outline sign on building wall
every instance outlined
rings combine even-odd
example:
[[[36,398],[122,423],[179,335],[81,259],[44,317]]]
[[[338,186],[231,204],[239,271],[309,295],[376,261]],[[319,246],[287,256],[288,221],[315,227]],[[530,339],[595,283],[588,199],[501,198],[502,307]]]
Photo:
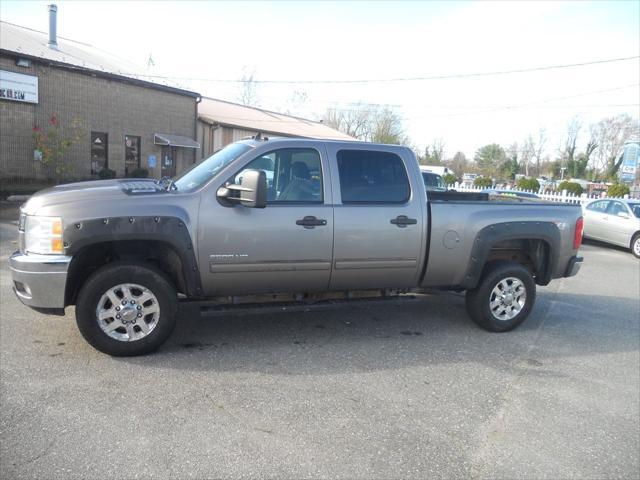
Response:
[[[0,99],[11,100],[21,102],[34,103],[38,103],[38,77],[35,76],[0,70]]]

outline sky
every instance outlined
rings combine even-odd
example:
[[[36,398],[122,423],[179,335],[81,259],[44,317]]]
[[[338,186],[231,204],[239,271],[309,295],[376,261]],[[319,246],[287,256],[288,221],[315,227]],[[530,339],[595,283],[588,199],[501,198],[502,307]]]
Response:
[[[192,2],[58,1],[58,36],[88,43],[135,63],[150,75],[170,78],[164,81],[216,98],[238,101],[241,90],[237,82],[244,74],[254,72],[254,79],[299,82],[258,84],[257,94],[261,107],[318,120],[328,108],[351,109],[356,104],[388,105],[398,112],[415,147],[421,150],[435,140],[443,141],[447,158],[462,150],[469,159],[480,146],[493,142],[506,146],[546,129],[548,155],[555,157],[571,120],[577,116],[584,124],[581,143],[587,143],[588,126],[607,116],[626,113],[638,118],[640,114],[640,1],[617,1],[381,2]],[[47,2],[1,0],[0,20],[44,31],[48,30]],[[458,75],[581,63],[636,56],[628,60],[586,66],[497,75],[401,81],[391,79]],[[355,83],[338,83],[334,81],[367,80]]]

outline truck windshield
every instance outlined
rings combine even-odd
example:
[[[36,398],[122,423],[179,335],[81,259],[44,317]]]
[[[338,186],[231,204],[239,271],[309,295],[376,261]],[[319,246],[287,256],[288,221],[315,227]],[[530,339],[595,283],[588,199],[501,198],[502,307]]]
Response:
[[[173,186],[179,191],[194,191],[203,185],[212,178],[222,169],[227,165],[248,151],[253,147],[244,143],[232,143],[215,153],[211,156],[197,164],[173,182]]]

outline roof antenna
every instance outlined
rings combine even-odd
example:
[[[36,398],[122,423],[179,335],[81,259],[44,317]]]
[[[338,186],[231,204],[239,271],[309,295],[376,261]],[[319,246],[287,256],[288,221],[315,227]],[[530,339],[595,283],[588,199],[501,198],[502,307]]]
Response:
[[[257,141],[261,141],[262,140],[262,136],[261,132],[259,132],[252,138]]]

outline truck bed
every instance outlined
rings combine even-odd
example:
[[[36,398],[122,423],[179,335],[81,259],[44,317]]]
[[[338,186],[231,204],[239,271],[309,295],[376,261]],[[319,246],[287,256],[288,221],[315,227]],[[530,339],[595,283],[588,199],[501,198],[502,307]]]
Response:
[[[581,215],[580,205],[549,202],[533,199],[494,195],[484,193],[448,192],[428,192],[428,207],[430,238],[427,264],[421,287],[431,287],[463,285],[473,259],[473,247],[477,240],[488,236],[486,229],[498,228],[502,225],[512,229],[519,226],[536,230],[543,230],[551,224],[559,230],[559,252],[565,252],[563,256],[557,259],[556,269],[563,269],[569,260],[566,255],[572,255],[573,231],[576,221]],[[553,270],[553,279],[563,275],[565,271]]]

